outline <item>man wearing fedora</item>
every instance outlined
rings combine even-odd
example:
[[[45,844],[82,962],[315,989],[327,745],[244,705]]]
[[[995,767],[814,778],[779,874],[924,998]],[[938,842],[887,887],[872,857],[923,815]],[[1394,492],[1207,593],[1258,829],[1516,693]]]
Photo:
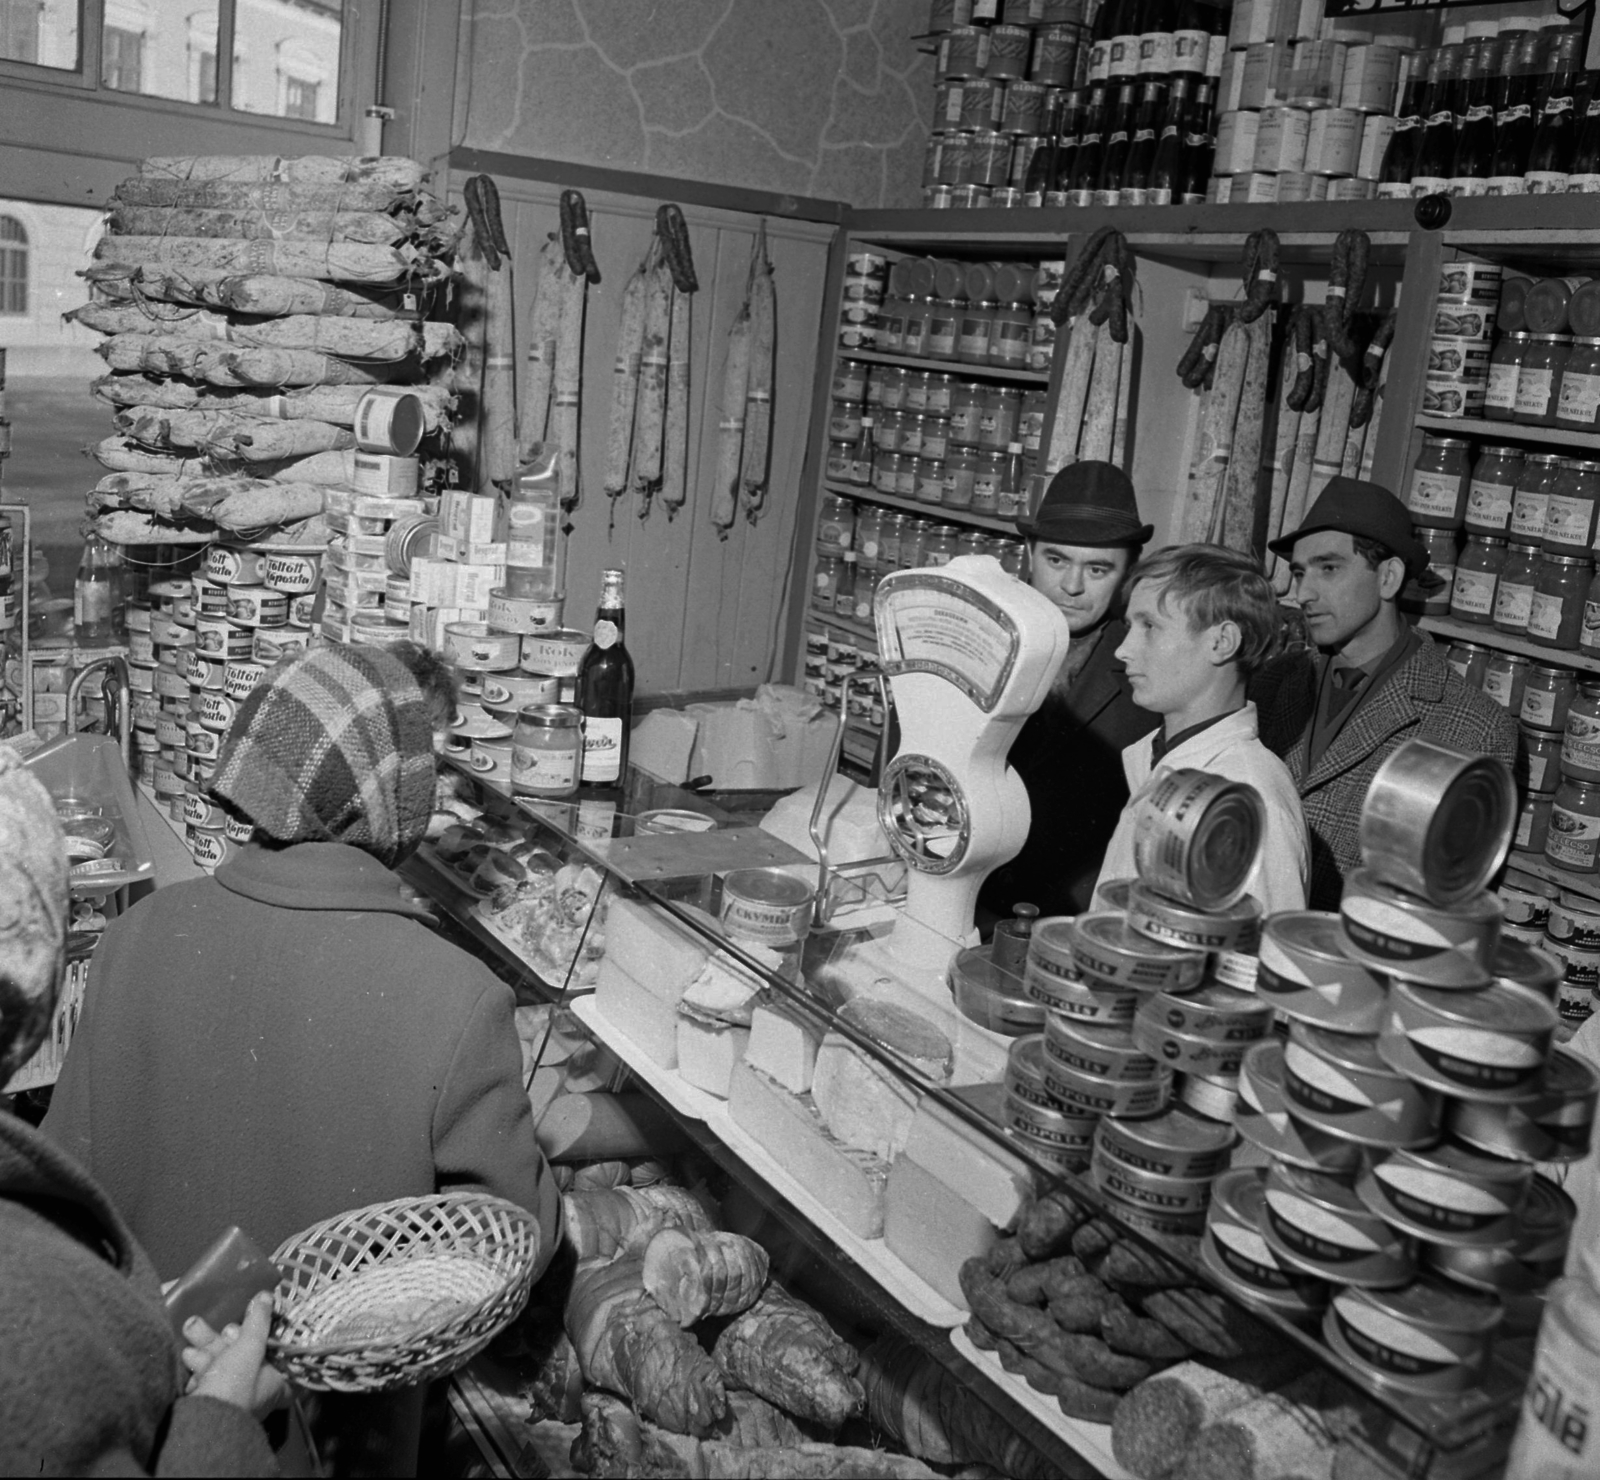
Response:
[[[1427,572],[1428,553],[1414,535],[1405,507],[1388,489],[1342,476],[1328,482],[1297,529],[1270,543],[1273,550],[1291,561],[1293,591],[1318,654],[1292,653],[1260,672],[1251,686],[1264,743],[1284,759],[1298,787],[1312,848],[1311,909],[1337,909],[1345,877],[1360,864],[1357,823],[1370,782],[1383,761],[1405,740],[1416,738],[1515,764],[1517,741],[1514,721],[1494,699],[1464,682],[1446,661],[1444,648],[1404,620],[1396,603],[1403,585]]]
[[[1107,462],[1082,460],[1055,474],[1034,516],[1017,520],[1017,531],[1028,540],[1030,584],[1053,601],[1067,618],[1071,642],[1050,694],[1022,728],[1008,757],[1027,787],[1032,815],[1028,837],[1019,855],[990,874],[979,897],[979,923],[985,926],[1010,915],[1018,902],[1032,902],[1046,915],[1079,913],[1088,908],[1104,854],[1128,795],[1120,753],[1156,728],[1159,718],[1135,705],[1116,653],[1128,630],[1119,613],[1125,575],[1154,530],[1140,520],[1132,482],[1122,470]]]

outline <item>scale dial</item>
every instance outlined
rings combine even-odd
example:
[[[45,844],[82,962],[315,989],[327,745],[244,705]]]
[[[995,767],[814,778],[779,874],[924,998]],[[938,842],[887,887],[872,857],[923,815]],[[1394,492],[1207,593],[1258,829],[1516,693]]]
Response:
[[[986,714],[993,711],[1010,678],[1016,662],[1020,639],[1015,615],[970,584],[923,570],[891,574],[880,585],[874,601],[881,670],[891,677],[902,673],[927,672],[947,680]]]
[[[951,770],[929,756],[914,754],[900,754],[888,765],[879,788],[878,805],[879,821],[895,854],[914,870],[938,876],[954,871],[966,856],[973,832],[965,794]]]

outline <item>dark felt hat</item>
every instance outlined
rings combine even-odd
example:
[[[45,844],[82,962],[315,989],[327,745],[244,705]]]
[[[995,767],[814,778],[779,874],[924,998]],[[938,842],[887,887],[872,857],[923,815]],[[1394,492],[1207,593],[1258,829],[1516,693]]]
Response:
[[[1296,541],[1307,535],[1327,529],[1379,541],[1405,562],[1407,574],[1415,578],[1429,566],[1428,552],[1414,534],[1409,514],[1397,497],[1381,485],[1337,475],[1328,481],[1297,529],[1269,543],[1272,551],[1284,557],[1290,556]]]
[[[1144,545],[1153,535],[1153,526],[1140,521],[1133,484],[1124,471],[1107,462],[1090,460],[1076,462],[1055,473],[1034,516],[1017,519],[1016,527],[1024,538],[1050,543],[1083,546]]]

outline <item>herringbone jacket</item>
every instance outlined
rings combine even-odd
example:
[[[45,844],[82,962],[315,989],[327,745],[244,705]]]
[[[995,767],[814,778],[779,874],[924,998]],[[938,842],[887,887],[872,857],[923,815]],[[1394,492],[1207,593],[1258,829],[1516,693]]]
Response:
[[[1260,739],[1285,761],[1299,791],[1312,849],[1309,904],[1312,909],[1337,910],[1345,876],[1360,864],[1358,829],[1360,810],[1372,778],[1386,757],[1405,739],[1420,738],[1470,753],[1492,755],[1514,767],[1517,747],[1517,728],[1505,709],[1486,694],[1467,685],[1447,664],[1443,647],[1422,632],[1420,646],[1351,716],[1314,767],[1308,768],[1309,738],[1317,694],[1317,665],[1308,653],[1294,654],[1267,667],[1252,681],[1251,696],[1258,706]]]

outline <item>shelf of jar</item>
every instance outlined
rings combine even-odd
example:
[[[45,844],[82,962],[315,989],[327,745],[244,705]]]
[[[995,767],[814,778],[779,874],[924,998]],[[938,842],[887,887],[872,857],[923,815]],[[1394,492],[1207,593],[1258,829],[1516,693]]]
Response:
[[[1565,890],[1600,902],[1600,875],[1575,873],[1551,863],[1544,855],[1513,849],[1508,855],[1507,866],[1554,884]]]
[[[812,607],[807,613],[806,621],[819,623],[825,626],[835,628],[871,645],[876,651],[877,639],[876,629],[870,624],[861,622]]]
[[[1417,426],[1423,430],[1464,437],[1492,438],[1504,442],[1525,442],[1600,453],[1600,431],[1590,432],[1559,427],[1546,427],[1480,418],[1445,418],[1422,415],[1417,418]]]
[[[1049,371],[1038,372],[956,360],[936,359],[929,357],[899,355],[842,347],[837,352],[841,358],[893,367],[990,378],[1040,387],[1048,386]]]
[[[870,486],[826,480],[823,487],[829,492],[854,499],[864,500],[903,512],[983,529],[1020,539],[1014,520],[974,513],[969,510],[928,503],[884,493]]]
[[[1556,649],[1502,632],[1494,628],[1465,622],[1446,617],[1422,616],[1418,623],[1423,629],[1441,637],[1479,643],[1485,647],[1519,654],[1540,662],[1600,674],[1600,658],[1576,651]]]

